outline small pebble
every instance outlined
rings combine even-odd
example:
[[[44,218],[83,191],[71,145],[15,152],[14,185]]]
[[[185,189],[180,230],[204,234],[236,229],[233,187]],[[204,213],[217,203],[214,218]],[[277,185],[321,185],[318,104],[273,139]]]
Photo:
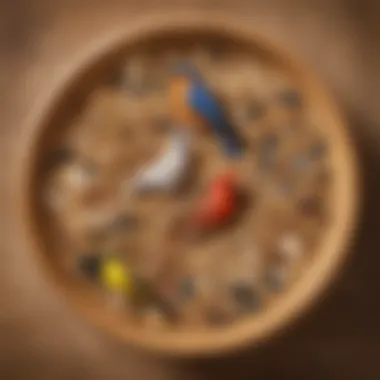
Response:
[[[253,289],[251,285],[242,283],[243,284],[235,284],[231,289],[232,294],[233,298],[239,306],[243,311],[256,311],[260,308],[261,304],[261,300],[259,295],[257,291]]]
[[[78,259],[78,266],[81,273],[92,280],[94,280],[98,278],[100,272],[101,264],[101,260],[102,260],[99,254],[95,253],[85,253],[87,254],[81,255]]]
[[[301,97],[299,93],[294,90],[288,90],[280,93],[278,97],[281,104],[288,108],[298,108],[301,104]]]
[[[133,286],[133,282],[131,273],[125,265],[119,260],[115,258],[110,258],[104,262],[101,268],[101,275],[102,281],[105,286],[108,290],[123,293],[130,294],[132,290]]]
[[[280,238],[278,244],[279,253],[287,259],[290,260],[296,260],[301,256],[302,252],[303,249],[301,240],[297,234],[293,233],[287,233]]]
[[[92,181],[92,173],[87,170],[88,169],[79,163],[68,166],[64,171],[65,179],[66,180],[68,185],[78,190],[81,190],[89,185]]]

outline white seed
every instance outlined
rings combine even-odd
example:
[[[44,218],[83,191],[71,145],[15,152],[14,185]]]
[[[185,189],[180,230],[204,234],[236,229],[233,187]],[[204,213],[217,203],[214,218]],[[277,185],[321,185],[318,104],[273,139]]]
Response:
[[[297,234],[293,233],[287,233],[281,237],[278,243],[279,253],[285,257],[286,259],[291,260],[293,261],[298,259],[302,255],[303,247],[301,240]]]
[[[71,165],[64,169],[63,176],[63,180],[65,181],[65,185],[75,190],[82,190],[88,186],[91,182],[91,177],[83,167],[84,166],[77,164]]]

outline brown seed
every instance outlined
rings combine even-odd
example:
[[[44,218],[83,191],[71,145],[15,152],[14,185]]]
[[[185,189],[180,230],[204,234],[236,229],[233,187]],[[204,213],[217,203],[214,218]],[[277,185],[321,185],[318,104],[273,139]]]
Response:
[[[256,311],[260,308],[261,304],[261,300],[258,292],[254,289],[249,284],[239,283],[234,285],[231,289],[232,296],[238,305],[241,310],[245,312],[250,311]]]

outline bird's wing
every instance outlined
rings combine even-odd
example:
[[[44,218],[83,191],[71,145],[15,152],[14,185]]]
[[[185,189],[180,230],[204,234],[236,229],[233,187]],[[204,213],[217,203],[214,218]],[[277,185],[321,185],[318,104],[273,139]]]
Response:
[[[218,101],[209,91],[206,87],[200,84],[193,84],[190,86],[189,101],[190,105],[192,109],[205,119],[211,126],[224,129],[228,124],[225,114]]]

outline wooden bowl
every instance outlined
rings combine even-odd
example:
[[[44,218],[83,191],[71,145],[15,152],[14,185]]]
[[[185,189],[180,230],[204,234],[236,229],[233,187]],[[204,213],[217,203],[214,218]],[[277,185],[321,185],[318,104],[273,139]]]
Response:
[[[334,101],[323,86],[306,65],[252,31],[243,22],[219,15],[180,13],[151,17],[113,32],[102,41],[98,41],[73,63],[36,110],[23,132],[16,172],[17,208],[23,235],[36,259],[54,284],[89,322],[111,333],[122,341],[156,353],[178,356],[203,356],[233,350],[243,346],[256,344],[282,329],[302,314],[322,293],[336,276],[337,270],[342,266],[351,239],[357,216],[358,186],[357,171],[354,150],[349,138],[347,128]],[[122,318],[108,312],[100,301],[90,295],[85,288],[70,280],[54,262],[46,240],[46,217],[38,200],[38,185],[42,168],[42,153],[65,124],[72,110],[78,107],[73,96],[90,87],[95,78],[127,52],[143,43],[160,39],[168,43],[185,41],[189,39],[224,39],[240,45],[257,53],[271,56],[298,78],[298,82],[313,103],[318,105],[323,117],[327,137],[335,145],[331,155],[331,165],[334,176],[331,201],[332,215],[331,227],[321,243],[320,250],[295,286],[283,294],[275,304],[263,311],[260,316],[233,324],[223,329],[198,332],[174,331],[152,332],[129,325]]]

